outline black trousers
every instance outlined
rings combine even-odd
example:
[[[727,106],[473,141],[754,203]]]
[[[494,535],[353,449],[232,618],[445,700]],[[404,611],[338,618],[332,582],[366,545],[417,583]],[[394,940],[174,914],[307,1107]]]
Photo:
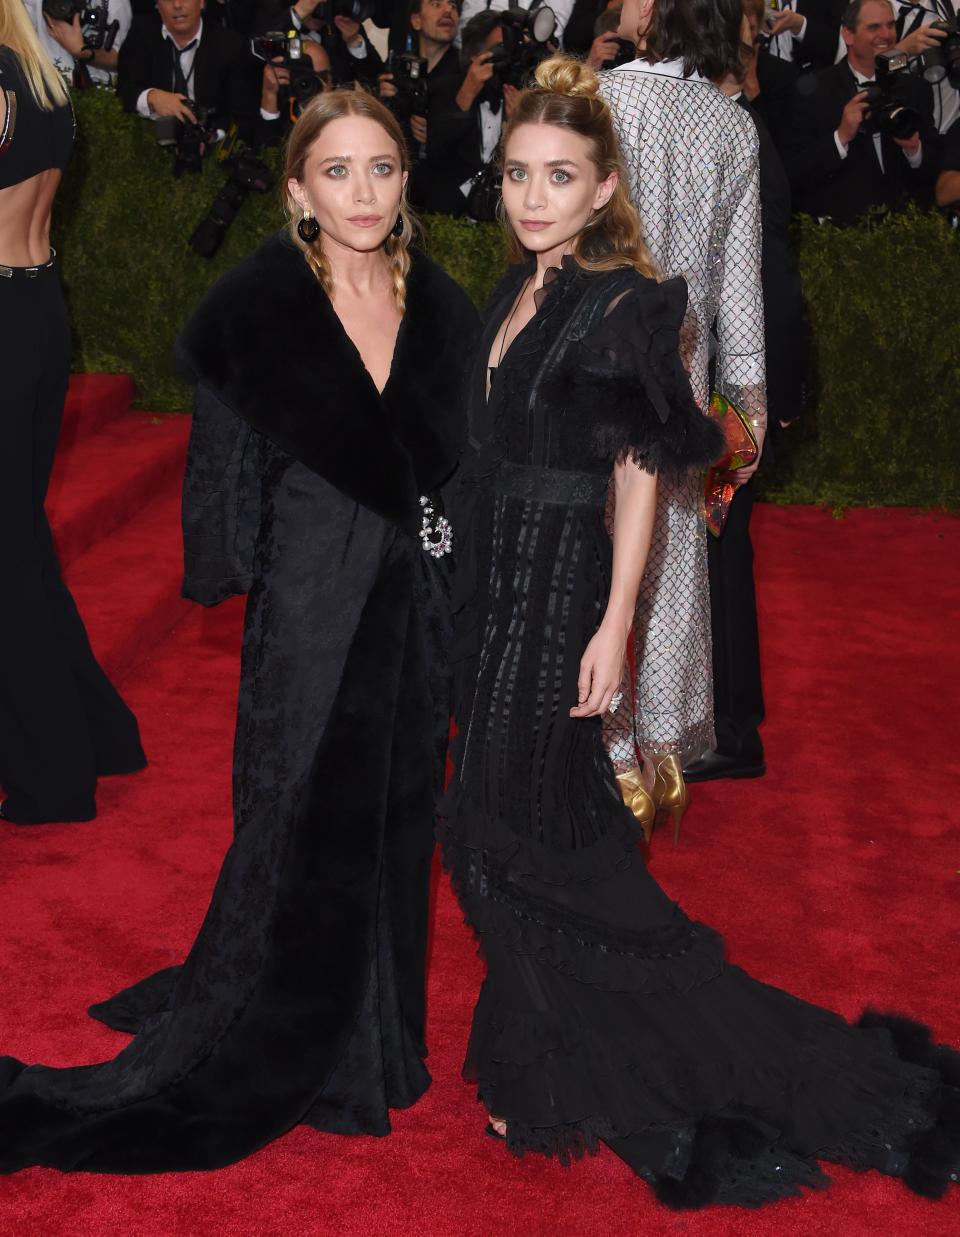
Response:
[[[718,752],[758,762],[763,759],[763,748],[758,729],[764,718],[757,615],[753,570],[753,549],[749,531],[749,522],[754,500],[752,480],[736,490],[723,532],[718,539],[708,534],[708,558],[711,610],[715,721]]]
[[[88,819],[95,815],[96,776],[132,771],[145,765],[136,720],[97,664],[72,597],[62,580],[44,505],[61,422],[69,372],[70,336],[67,315],[55,267],[50,263],[31,276],[21,269],[0,268],[0,641],[0,784],[5,792],[3,817],[20,823]]]

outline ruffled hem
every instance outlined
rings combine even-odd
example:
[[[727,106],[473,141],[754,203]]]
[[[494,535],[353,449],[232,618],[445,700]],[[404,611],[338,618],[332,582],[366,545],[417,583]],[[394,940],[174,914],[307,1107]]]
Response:
[[[632,829],[626,827],[622,836],[609,836],[580,851],[544,854],[548,848],[512,833],[504,822],[497,822],[461,801],[453,818],[448,818],[439,831],[443,861],[461,905],[468,908],[465,919],[481,942],[486,935],[495,934],[508,949],[533,958],[582,983],[612,991],[643,993],[686,992],[717,976],[723,970],[723,939],[707,926],[690,920],[676,904],[669,919],[659,927],[641,933],[612,928],[539,898],[516,881],[526,873],[545,883],[600,879],[640,859]]]
[[[607,1143],[653,1186],[660,1202],[681,1210],[717,1203],[755,1206],[828,1183],[816,1161],[832,1161],[860,1171],[874,1169],[901,1178],[911,1190],[936,1199],[957,1179],[960,1160],[960,1053],[933,1044],[926,1028],[905,1020],[870,1014],[854,1029],[825,1012],[811,1027],[808,1041],[787,1060],[775,1066],[733,1069],[685,1067],[682,1062],[664,1063],[662,1051],[561,1026],[556,1015],[496,1015],[472,1045],[473,1059],[466,1071],[485,1107],[507,1121],[507,1145],[514,1154],[538,1153],[569,1163]]]
[[[560,886],[578,882],[602,879],[629,865],[636,853],[643,832],[629,811],[617,812],[615,824],[593,844],[574,849],[560,850],[518,833],[506,821],[487,812],[454,783],[441,800],[438,813],[442,825],[438,833],[441,843],[447,836],[458,845],[473,851],[482,851],[497,865],[509,865],[511,877],[531,876],[543,884]],[[461,756],[455,743],[450,749],[455,766]]]

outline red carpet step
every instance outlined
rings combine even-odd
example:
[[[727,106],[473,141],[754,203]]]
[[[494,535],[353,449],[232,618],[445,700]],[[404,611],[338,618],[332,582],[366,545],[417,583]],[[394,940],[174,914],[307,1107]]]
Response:
[[[100,663],[111,678],[121,680],[163,640],[192,607],[180,597],[182,573],[182,550],[180,540],[180,485],[169,487],[108,537],[100,541],[68,567],[66,577]]]
[[[128,411],[93,433],[80,436],[68,450],[60,450],[53,474],[47,504],[62,565],[66,567],[95,543],[125,523],[156,498],[180,488],[191,418],[176,414],[158,415]]]
[[[135,388],[125,375],[76,375],[72,377],[47,506],[63,568],[96,652],[108,675],[121,678],[163,640],[189,609],[179,597],[182,568],[179,523],[179,498],[191,418],[182,415],[133,412],[129,406]]]
[[[72,374],[64,410],[59,446],[61,452],[69,450],[78,439],[95,433],[105,425],[128,411],[135,394],[134,381],[126,374]]]

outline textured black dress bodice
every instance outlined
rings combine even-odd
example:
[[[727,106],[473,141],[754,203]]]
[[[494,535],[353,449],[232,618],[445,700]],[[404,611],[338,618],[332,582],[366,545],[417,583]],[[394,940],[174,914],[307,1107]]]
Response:
[[[610,468],[625,455],[667,474],[708,463],[716,443],[679,366],[676,338],[686,299],[680,280],[657,285],[628,270],[589,274],[568,263],[546,285],[538,312],[503,357],[485,400],[489,347],[526,274],[514,271],[494,297],[470,383],[471,456],[462,469],[457,501],[459,678],[454,778],[442,804],[440,834],[445,864],[487,964],[464,1069],[488,1112],[506,1121],[508,1147],[517,1154],[535,1150],[567,1160],[606,1142],[673,1207],[696,1207],[715,1201],[751,1206],[826,1182],[816,1160],[826,1159],[903,1176],[911,1187],[932,1196],[944,1192],[960,1158],[960,1057],[933,1044],[922,1027],[879,1017],[853,1028],[840,1017],[759,982],[726,961],[720,935],[688,917],[655,882],[641,859],[638,827],[621,799],[597,718],[572,719],[580,660],[603,615],[610,587],[611,549],[603,518]]]

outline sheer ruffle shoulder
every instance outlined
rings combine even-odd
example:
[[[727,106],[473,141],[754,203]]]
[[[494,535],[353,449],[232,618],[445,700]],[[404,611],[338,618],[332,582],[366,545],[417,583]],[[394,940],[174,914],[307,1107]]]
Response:
[[[590,389],[599,415],[594,427],[594,445],[613,460],[631,457],[641,468],[678,478],[692,468],[705,468],[717,459],[723,450],[722,434],[696,403],[679,352],[679,333],[687,305],[687,286],[680,277],[660,283],[637,275],[628,288],[613,297],[599,325],[584,338],[574,384]]]

